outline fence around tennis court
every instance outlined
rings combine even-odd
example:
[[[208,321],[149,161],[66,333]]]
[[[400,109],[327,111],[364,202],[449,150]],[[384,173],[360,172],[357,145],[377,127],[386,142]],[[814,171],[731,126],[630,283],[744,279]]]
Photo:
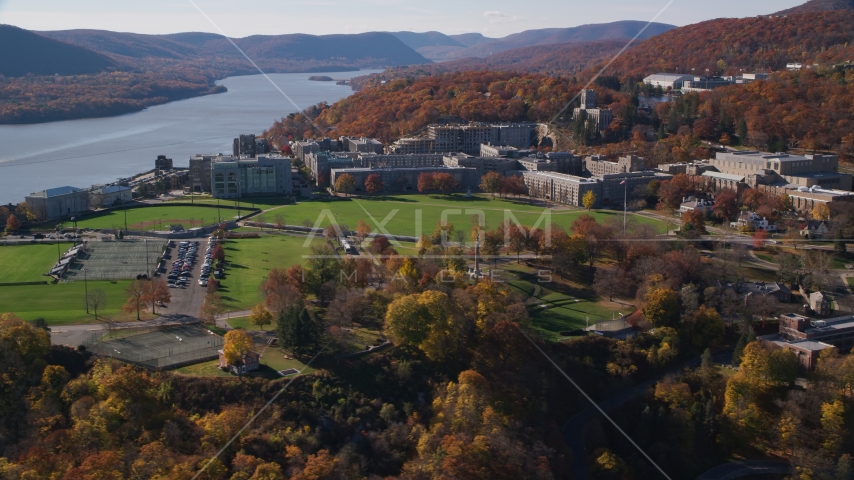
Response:
[[[107,280],[130,279],[147,272],[151,274],[157,269],[166,248],[166,242],[161,240],[153,241],[138,241],[123,240],[119,241],[95,242],[87,242],[84,247],[84,253],[74,265],[70,267],[66,274],[66,280],[81,280],[84,276],[91,280]],[[87,269],[84,275],[82,268]]]
[[[132,334],[115,339],[107,339],[103,331],[95,334],[83,345],[92,353],[157,370],[173,369],[218,358],[218,350],[222,348],[224,341],[223,337],[219,336],[200,326],[188,325],[176,327],[168,327],[152,332],[150,328],[140,330],[139,334]]]

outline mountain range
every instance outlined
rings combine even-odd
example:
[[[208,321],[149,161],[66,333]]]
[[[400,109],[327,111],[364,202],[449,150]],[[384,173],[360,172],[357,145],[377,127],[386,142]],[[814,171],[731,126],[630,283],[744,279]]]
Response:
[[[91,50],[45,37],[17,27],[0,25],[0,75],[15,77],[23,76],[29,73],[36,75],[79,75],[99,72],[116,65],[114,61],[107,57]]]
[[[647,22],[635,21],[620,21],[611,23],[583,25],[567,28],[550,28],[524,31],[501,38],[490,38],[477,34],[469,34],[449,36],[436,32],[429,32],[418,34],[410,32],[397,32],[391,33],[422,55],[434,61],[445,61],[473,57],[482,58],[502,52],[528,47],[617,39],[623,40],[630,39],[642,31],[638,39],[643,40],[677,28],[675,26],[661,23],[652,23],[647,26]]]

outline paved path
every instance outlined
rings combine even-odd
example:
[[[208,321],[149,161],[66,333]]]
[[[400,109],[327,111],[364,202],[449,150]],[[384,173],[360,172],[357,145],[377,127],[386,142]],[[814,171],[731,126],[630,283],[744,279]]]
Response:
[[[697,477],[697,480],[730,480],[755,475],[780,474],[787,474],[792,473],[792,468],[788,462],[772,460],[753,460],[751,461],[734,461],[714,468]]]

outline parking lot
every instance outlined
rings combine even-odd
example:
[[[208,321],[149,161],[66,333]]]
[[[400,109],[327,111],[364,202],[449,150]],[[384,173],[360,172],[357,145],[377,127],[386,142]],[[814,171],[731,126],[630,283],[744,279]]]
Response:
[[[200,285],[199,281],[202,276],[203,269],[208,249],[209,241],[205,239],[186,242],[173,242],[174,245],[170,245],[164,258],[166,268],[159,273],[170,285],[172,300],[168,306],[162,309],[163,314],[171,316],[188,316],[197,317],[206,293],[206,285]],[[203,277],[208,278],[209,272]]]

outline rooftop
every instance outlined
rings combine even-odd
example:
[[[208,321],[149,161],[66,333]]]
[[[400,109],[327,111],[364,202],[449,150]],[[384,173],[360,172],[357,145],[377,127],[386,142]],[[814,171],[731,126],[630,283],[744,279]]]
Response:
[[[741,182],[745,180],[745,178],[743,175],[723,174],[725,173],[707,171],[702,174],[702,176],[721,179],[726,180]]]
[[[83,191],[85,190],[74,187],[68,186],[64,186],[33,193],[29,196],[36,197],[42,197],[47,198],[70,194]]]

